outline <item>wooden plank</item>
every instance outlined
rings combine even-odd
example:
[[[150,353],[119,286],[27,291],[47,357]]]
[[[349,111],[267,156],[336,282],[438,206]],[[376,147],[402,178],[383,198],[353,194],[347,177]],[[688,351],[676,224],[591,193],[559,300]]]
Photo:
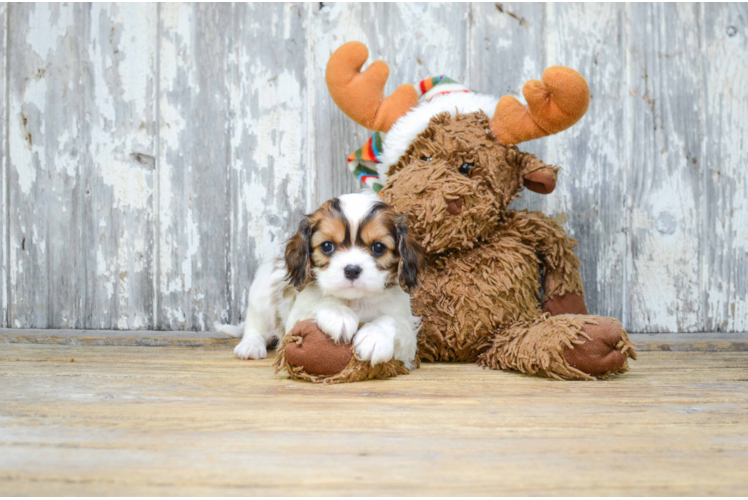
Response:
[[[482,369],[470,364],[428,364],[406,376],[388,380],[326,387],[293,381],[273,373],[269,360],[247,363],[233,358],[230,351],[169,348],[0,345],[0,489],[8,495],[177,495],[181,494],[350,495],[743,495],[748,494],[748,390],[746,353],[646,353],[629,374],[604,382],[562,382]]]
[[[239,322],[243,316],[252,275],[263,258],[278,254],[284,240],[293,233],[306,208],[313,189],[313,168],[308,159],[308,108],[305,71],[307,6],[292,4],[161,6],[161,57],[159,211],[159,328],[197,330],[210,329],[215,320]]]
[[[444,74],[464,82],[467,75],[467,51],[469,8],[468,4],[422,4],[400,3],[374,4],[324,3],[314,15],[313,31],[312,60],[315,107],[314,113],[316,162],[317,166],[317,204],[337,195],[360,190],[360,185],[347,168],[347,156],[362,146],[370,138],[371,132],[353,122],[334,105],[327,91],[324,75],[327,62],[333,51],[347,41],[359,41],[367,45],[371,54],[367,65],[380,58],[390,65],[390,75],[385,90],[387,95],[403,83],[416,83],[428,77]]]
[[[87,145],[87,128],[82,115],[85,97],[90,90],[84,88],[82,74],[84,39],[80,34],[84,27],[80,5],[14,4],[9,11],[12,29],[9,34],[9,119],[8,123],[9,173],[9,325],[17,327],[83,327],[82,298],[85,292],[85,264],[83,256],[86,252],[84,209]]]
[[[221,339],[228,339],[229,337],[225,334],[213,331],[174,331],[152,330],[94,330],[72,329],[59,330],[43,329],[12,329],[4,328],[0,330],[0,336],[19,338],[26,337],[30,338],[37,337],[98,337],[114,339],[152,338],[165,339],[206,339],[210,338]]]
[[[624,194],[626,189],[623,159],[623,113],[620,104],[624,90],[624,52],[622,44],[622,4],[547,4],[544,29],[547,66],[564,65],[574,68],[587,79],[591,95],[591,104],[585,117],[570,129],[545,139],[547,147],[543,160],[562,167],[556,191],[546,197],[544,211],[562,223],[568,235],[579,240],[576,252],[582,262],[581,271],[585,289],[585,300],[590,313],[624,319],[626,239]],[[623,327],[632,328],[627,322]]]
[[[703,299],[705,329],[724,331],[748,330],[748,175],[745,167],[748,163],[748,126],[746,119],[748,112],[748,8],[742,3],[714,4],[704,4],[702,14],[705,91],[706,97],[703,111],[706,117],[705,154],[699,161],[703,170],[702,248]]]
[[[226,4],[162,4],[160,8],[160,23],[158,201],[158,307],[157,328],[175,330],[206,329],[212,320],[229,315],[229,257],[231,226],[231,194],[230,190],[231,144],[228,132],[230,107],[230,88],[227,76],[230,48],[227,33],[233,22],[231,6]]]
[[[155,9],[144,6],[27,5],[11,7],[9,116],[10,310],[9,324],[16,327],[147,328],[151,323],[151,205],[153,161],[146,160],[154,155],[153,128]]]
[[[150,331],[143,330],[133,331],[111,330],[48,330],[26,329],[0,329],[0,343],[24,344],[28,343],[43,344],[106,346],[151,346],[155,347],[172,346],[232,349],[240,340],[235,338],[230,338],[218,332]],[[722,351],[726,352],[741,351],[748,351],[748,333],[698,332],[700,333],[643,334],[639,333],[629,333],[631,340],[636,344],[638,352],[661,351]],[[275,355],[270,353],[271,358]]]
[[[628,95],[624,102],[626,162],[626,198],[629,211],[628,230],[628,260],[626,268],[627,306],[625,321],[629,329],[642,332],[702,331],[704,322],[702,303],[702,216],[703,166],[705,158],[704,140],[708,133],[704,121],[704,91],[699,6],[695,4],[631,4],[626,7],[625,29]]]
[[[221,27],[222,34],[230,30],[227,79],[230,102],[229,127],[230,149],[231,228],[230,245],[229,310],[222,312],[221,320],[237,323],[243,319],[247,305],[248,293],[255,270],[264,258],[282,255],[284,242],[294,233],[304,214],[313,211],[315,167],[310,151],[313,131],[311,114],[313,97],[309,93],[307,59],[310,43],[308,29],[310,11],[318,5],[279,4],[236,4],[233,9],[231,26]]]
[[[104,331],[64,330],[41,330],[46,333],[29,334],[23,329],[23,333],[13,334],[0,334],[0,344],[36,344],[70,346],[103,347],[122,347],[126,346],[139,347],[154,347],[158,348],[171,347],[209,349],[220,349],[225,352],[232,351],[239,342],[237,338],[228,338],[217,333],[209,332],[162,332],[151,332],[139,330],[136,335],[112,335],[113,332],[122,333],[134,333],[110,330]],[[66,335],[62,332],[72,332]]]
[[[88,37],[84,40],[84,57],[88,62],[84,88],[87,93],[84,110],[89,135],[88,146],[89,178],[84,180],[86,192],[83,216],[87,246],[85,252],[85,295],[81,321],[84,328],[146,329],[153,328],[154,219],[153,204],[156,148],[156,112],[157,8],[155,4],[94,4],[83,10],[90,24]]]
[[[7,182],[8,178],[7,165],[8,148],[7,135],[7,61],[7,3],[3,2],[0,5],[0,325],[7,327],[8,311],[8,250],[7,246],[8,238],[8,202],[7,198],[8,192]]]
[[[301,215],[329,197],[359,188],[346,167],[345,157],[364,143],[370,133],[354,124],[331,103],[324,82],[324,68],[331,52],[345,41],[360,39],[393,68],[386,90],[436,74],[448,74],[478,91],[520,96],[522,84],[553,63],[580,68],[590,82],[594,100],[587,117],[568,132],[521,146],[563,167],[556,193],[546,196],[528,193],[514,205],[554,214],[581,243],[578,248],[590,311],[620,317],[631,331],[748,331],[748,183],[741,165],[746,164],[746,10],[739,4],[677,5],[555,5],[492,3],[488,4],[331,4],[150,6],[140,5],[0,5],[0,45],[6,57],[0,67],[0,241],[1,325],[14,327],[206,329],[214,319],[240,322],[255,266],[290,234]],[[162,10],[161,36],[156,21]]]
[[[710,332],[682,333],[663,333],[649,334],[641,333],[631,334],[631,339],[636,343],[638,352],[659,351],[721,351],[725,352],[748,351],[748,332],[732,333]]]

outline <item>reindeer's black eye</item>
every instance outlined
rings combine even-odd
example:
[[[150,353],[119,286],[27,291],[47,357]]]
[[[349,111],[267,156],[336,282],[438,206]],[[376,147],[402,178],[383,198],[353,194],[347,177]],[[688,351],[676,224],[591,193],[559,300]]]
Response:
[[[385,245],[379,242],[376,242],[370,246],[371,250],[374,256],[378,257],[384,254],[387,249]]]
[[[426,162],[430,162],[432,161],[432,157],[428,157],[424,156],[421,159],[421,160]]]
[[[466,175],[471,175],[471,173],[474,167],[474,164],[470,163],[464,163],[460,166],[459,171],[460,173]]]
[[[321,251],[326,255],[330,255],[334,252],[335,248],[335,244],[329,241],[324,241],[320,246]]]

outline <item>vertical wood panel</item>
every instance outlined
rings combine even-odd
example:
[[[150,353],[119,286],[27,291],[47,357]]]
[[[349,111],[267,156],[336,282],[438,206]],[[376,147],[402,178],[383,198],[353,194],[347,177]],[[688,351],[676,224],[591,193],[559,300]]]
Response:
[[[161,6],[161,62],[159,194],[160,257],[159,262],[159,327],[166,329],[206,329],[216,320],[239,321],[244,313],[251,277],[262,258],[278,254],[283,242],[294,230],[306,208],[308,193],[313,193],[313,173],[307,161],[308,95],[306,80],[306,6],[293,4],[173,5]]]
[[[8,192],[7,177],[7,103],[7,88],[6,84],[7,78],[7,3],[2,2],[0,6],[0,316],[0,327],[7,327],[8,287],[8,254],[7,250],[8,232],[8,225],[7,196]]]
[[[704,256],[702,269],[704,274],[705,331],[748,331],[748,6],[740,3],[725,4],[707,4],[703,5],[704,37],[705,113],[706,117],[705,154],[702,163],[704,170],[704,209],[701,222],[703,228],[702,241]]]
[[[151,326],[150,211],[152,162],[136,158],[136,154],[153,155],[153,50],[155,39],[153,8],[130,6],[15,4],[11,10],[9,147],[10,151],[10,325],[15,327],[92,328],[147,328]]]
[[[624,278],[626,243],[624,210],[625,168],[623,161],[623,115],[620,103],[624,86],[625,69],[622,42],[622,4],[563,4],[546,5],[546,66],[564,65],[574,68],[586,78],[590,88],[591,100],[589,110],[582,120],[568,130],[547,138],[545,160],[562,168],[556,190],[548,196],[544,211],[561,222],[569,235],[580,240],[575,252],[581,259],[586,302],[590,313],[622,318],[625,297]]]
[[[703,142],[706,131],[703,121],[703,77],[700,39],[699,6],[694,4],[632,4],[627,6],[626,39],[629,94],[625,101],[626,145],[630,162],[626,178],[626,194],[629,205],[629,264],[627,268],[628,308],[626,322],[629,329],[642,332],[697,331],[703,330],[701,272],[702,168],[705,160]]]
[[[160,18],[159,173],[159,238],[158,327],[166,329],[206,329],[211,318],[227,317],[229,305],[228,277],[231,219],[229,117],[229,87],[227,78],[232,10],[229,4],[161,4]]]
[[[232,227],[230,261],[230,316],[220,318],[237,322],[244,317],[251,280],[258,265],[265,257],[282,255],[284,241],[294,233],[303,215],[314,204],[308,200],[314,196],[314,163],[309,159],[310,101],[311,97],[307,83],[307,67],[309,10],[317,5],[279,4],[237,4],[233,13],[232,42],[229,58],[230,117],[231,165],[230,171]]]
[[[157,8],[155,4],[97,4],[88,6],[90,32],[83,46],[85,102],[85,116],[89,137],[86,159],[90,164],[90,177],[85,180],[84,229],[86,244],[84,323],[85,328],[150,329],[153,324],[153,277],[154,247],[153,189],[156,149],[156,58]]]
[[[428,77],[444,74],[464,82],[467,75],[467,39],[469,19],[469,4],[421,4],[399,3],[377,4],[325,4],[316,12],[314,22],[314,56],[313,60],[315,109],[317,178],[317,204],[336,195],[358,190],[360,185],[347,169],[346,157],[364,144],[372,133],[355,124],[334,105],[326,88],[324,74],[327,61],[334,50],[347,41],[359,41],[367,45],[371,54],[367,65],[380,58],[390,65],[390,74],[385,91],[387,95],[403,83],[416,83]]]
[[[215,319],[237,322],[243,317],[250,282],[259,261],[279,250],[302,216],[327,198],[360,188],[346,166],[346,156],[367,141],[370,132],[350,121],[330,100],[324,80],[325,65],[333,49],[352,39],[368,44],[373,59],[384,59],[392,69],[386,90],[444,73],[480,92],[521,97],[522,85],[554,63],[578,68],[590,84],[593,99],[587,116],[571,130],[520,147],[562,167],[556,192],[548,196],[527,192],[513,207],[537,209],[556,217],[580,244],[578,248],[590,311],[622,318],[630,331],[748,331],[748,128],[748,12],[742,4],[639,4],[626,6],[587,4],[163,4],[0,4],[0,239],[1,327],[207,329]]]

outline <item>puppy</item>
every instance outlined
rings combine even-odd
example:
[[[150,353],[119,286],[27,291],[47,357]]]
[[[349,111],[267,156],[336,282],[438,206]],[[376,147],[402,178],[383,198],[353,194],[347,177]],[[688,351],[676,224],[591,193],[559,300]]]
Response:
[[[286,244],[285,258],[266,262],[259,267],[250,289],[248,309],[243,327],[215,324],[216,330],[226,334],[243,338],[233,351],[240,359],[264,359],[267,355],[267,345],[290,331],[298,321],[314,319],[321,330],[337,342],[349,343],[352,339],[357,358],[375,365],[395,358],[401,361],[410,369],[414,365],[420,319],[412,315],[408,291],[416,286],[425,261],[420,247],[411,235],[404,216],[399,216],[373,193],[347,194],[327,201],[318,210],[301,221],[298,231]]]

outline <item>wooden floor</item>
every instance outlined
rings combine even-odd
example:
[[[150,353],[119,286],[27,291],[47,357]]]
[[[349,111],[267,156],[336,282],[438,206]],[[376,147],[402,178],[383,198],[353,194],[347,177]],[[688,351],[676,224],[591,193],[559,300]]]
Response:
[[[473,365],[427,365],[409,375],[392,380],[324,387],[293,381],[272,372],[270,361],[242,362],[224,345],[117,346],[0,343],[0,494],[7,495],[324,495],[402,494],[415,495],[748,495],[748,352],[642,352],[631,373],[607,382],[559,382],[481,369]]]

